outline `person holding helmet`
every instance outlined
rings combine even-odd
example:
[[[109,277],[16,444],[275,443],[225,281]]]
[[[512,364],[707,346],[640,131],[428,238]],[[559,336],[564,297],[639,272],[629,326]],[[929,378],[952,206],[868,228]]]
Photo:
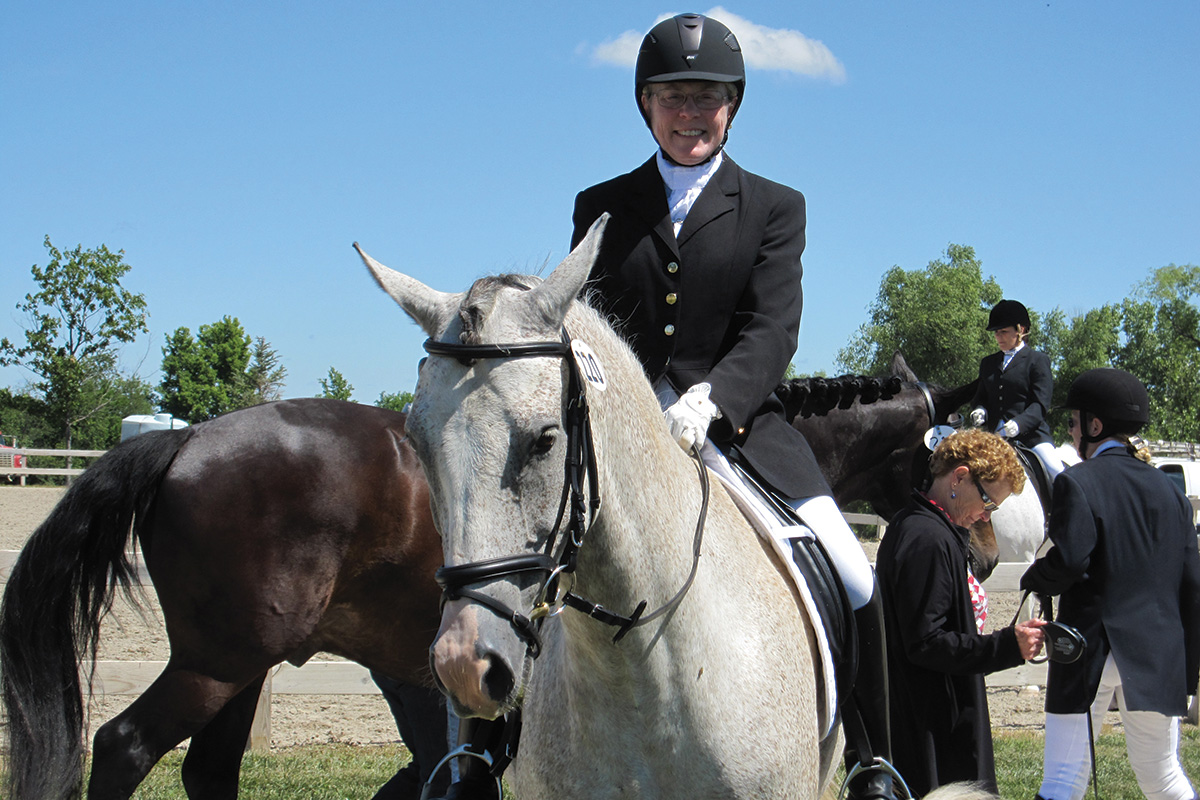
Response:
[[[1190,503],[1169,478],[1139,457],[1132,438],[1148,420],[1148,394],[1140,381],[1124,370],[1107,368],[1084,371],[1071,385],[1065,405],[1072,410],[1068,428],[1083,462],[1060,474],[1055,482],[1049,537],[1055,547],[1032,564],[1021,579],[1021,588],[1044,596],[1061,595],[1058,621],[1079,629],[1087,643],[1082,657],[1070,663],[1051,662],[1048,676],[1043,783],[1037,796],[1046,800],[1080,800],[1086,791],[1090,764],[1088,714],[1095,734],[1114,694],[1121,712],[1130,762],[1143,794],[1153,800],[1191,800],[1197,795],[1180,765],[1178,718],[1186,713],[1187,695],[1196,692],[1200,665],[1200,559]]]
[[[886,677],[881,605],[869,561],[831,498],[831,492],[803,435],[789,424],[776,390],[797,348],[802,306],[802,255],[805,245],[806,206],[802,193],[742,169],[724,150],[747,87],[743,56],[737,37],[720,21],[697,14],[681,14],[658,23],[644,38],[636,61],[634,101],[657,146],[655,154],[633,171],[579,192],[574,205],[572,248],[579,243],[597,217],[611,214],[591,277],[591,301],[609,316],[637,355],[663,406],[669,431],[683,449],[699,448],[706,463],[729,484],[756,482],[790,505],[833,559],[855,612],[861,655],[853,702],[859,706],[869,744],[847,757],[875,767],[874,756],[889,760]],[[852,798],[892,797],[891,776],[872,768],[851,786]],[[798,544],[784,533],[775,540],[776,549],[789,555]]]
[[[1028,309],[1016,300],[1002,299],[990,311],[987,330],[994,335],[999,351],[982,359],[980,364],[978,385],[969,416],[973,425],[990,429],[1001,436],[1024,444],[1035,452],[1045,467],[1051,482],[1065,467],[1055,450],[1047,419],[1052,400],[1053,380],[1048,357],[1028,346],[1026,342],[1031,325]]]

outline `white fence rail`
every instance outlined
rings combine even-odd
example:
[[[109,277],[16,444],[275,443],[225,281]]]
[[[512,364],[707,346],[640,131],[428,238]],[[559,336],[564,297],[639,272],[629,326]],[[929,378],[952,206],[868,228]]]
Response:
[[[105,454],[103,450],[55,449],[19,448],[5,448],[0,453],[0,476],[16,476],[21,487],[26,485],[26,477],[31,475],[76,477],[81,474],[85,468],[29,467],[29,457],[51,457],[96,458]],[[14,456],[23,456],[26,465],[22,467],[14,467]]]

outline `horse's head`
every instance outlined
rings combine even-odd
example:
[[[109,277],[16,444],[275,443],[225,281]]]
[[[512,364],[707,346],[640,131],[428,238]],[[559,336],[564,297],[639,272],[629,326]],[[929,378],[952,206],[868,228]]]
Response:
[[[545,281],[508,276],[480,279],[466,294],[439,293],[362,255],[378,282],[429,335],[429,358],[423,363],[407,425],[408,436],[423,465],[429,482],[434,518],[442,538],[445,564],[439,578],[446,588],[442,625],[430,653],[435,675],[460,714],[492,718],[519,704],[532,657],[540,646],[537,626],[528,620],[556,564],[551,555],[564,495],[564,463],[579,437],[568,435],[568,393],[574,368],[570,346],[563,344],[564,322],[588,276],[597,254],[605,216]],[[577,474],[580,483],[594,483]]]

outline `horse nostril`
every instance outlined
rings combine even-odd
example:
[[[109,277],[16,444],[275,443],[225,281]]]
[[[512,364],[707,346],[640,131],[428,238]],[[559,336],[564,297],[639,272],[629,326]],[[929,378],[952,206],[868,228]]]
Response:
[[[487,658],[489,665],[483,679],[484,688],[490,697],[497,701],[502,702],[510,697],[515,685],[515,679],[510,669],[497,656],[489,654]]]

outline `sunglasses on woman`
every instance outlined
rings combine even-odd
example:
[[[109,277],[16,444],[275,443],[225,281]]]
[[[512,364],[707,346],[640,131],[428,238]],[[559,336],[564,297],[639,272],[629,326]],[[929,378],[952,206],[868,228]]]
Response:
[[[978,479],[972,474],[972,480],[978,491],[984,504],[985,511],[992,513],[996,512],[999,507],[989,496]]]

